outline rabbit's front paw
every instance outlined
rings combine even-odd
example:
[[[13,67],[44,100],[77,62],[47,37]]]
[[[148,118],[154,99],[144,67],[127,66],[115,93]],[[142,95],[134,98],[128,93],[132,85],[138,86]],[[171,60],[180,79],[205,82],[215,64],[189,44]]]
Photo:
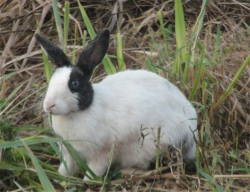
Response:
[[[59,173],[64,176],[68,176],[69,174],[69,173],[66,169],[63,163],[61,163],[58,170]]]
[[[93,171],[96,176],[101,177],[104,175],[106,170],[107,170],[108,164],[108,160],[104,161],[100,161],[102,162],[98,161],[94,162],[95,161],[90,162],[88,166],[89,166],[89,168]],[[86,182],[92,179],[93,179],[93,178],[89,172],[85,173],[92,178],[90,179],[89,177],[85,176],[84,177],[83,182]]]
[[[66,176],[70,176],[74,175],[75,172],[77,172],[78,168],[75,164],[74,162],[68,161],[67,160],[66,166],[67,166],[66,168],[63,162],[62,162],[59,167],[58,172],[62,175]]]

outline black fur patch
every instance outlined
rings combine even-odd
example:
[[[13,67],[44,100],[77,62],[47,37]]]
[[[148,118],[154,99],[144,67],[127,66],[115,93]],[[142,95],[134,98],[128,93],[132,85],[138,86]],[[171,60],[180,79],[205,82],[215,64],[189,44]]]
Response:
[[[65,54],[62,49],[61,49],[55,44],[49,40],[38,34],[35,34],[35,36],[37,40],[41,45],[47,54],[50,61],[56,65],[57,67],[72,66],[72,65],[69,59]]]
[[[83,110],[89,107],[91,104],[93,100],[93,97],[94,93],[93,88],[87,77],[78,67],[74,67],[70,75],[70,78],[68,83],[69,89],[70,89],[72,93],[77,93],[78,101],[78,106],[80,110]],[[73,84],[71,83],[75,81],[79,82],[77,87],[74,87],[74,82]]]

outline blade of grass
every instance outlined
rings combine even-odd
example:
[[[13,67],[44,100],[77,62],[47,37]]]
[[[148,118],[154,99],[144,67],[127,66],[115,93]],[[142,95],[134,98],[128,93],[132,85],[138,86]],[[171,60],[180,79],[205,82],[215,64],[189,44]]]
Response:
[[[61,21],[59,10],[57,4],[57,0],[52,0],[53,15],[54,15],[56,26],[60,42],[62,46],[63,48],[64,46],[63,47],[64,42],[63,37],[63,33]]]
[[[11,102],[11,100],[21,88],[24,84],[22,84],[20,85],[14,89],[4,101],[1,105],[0,107],[1,111],[0,115],[2,115],[3,111],[2,110],[3,107],[6,107],[6,105],[10,100]]]
[[[196,167],[200,174],[207,179],[210,183],[214,185],[217,189],[216,191],[223,192],[224,191],[223,187],[218,184],[213,178],[214,177],[212,177],[208,174],[202,170],[201,169],[196,163]]]
[[[23,163],[26,170],[28,168],[26,158],[28,156],[27,152],[26,152],[24,147],[14,147],[16,148],[12,148],[13,154],[15,154],[15,158],[19,156],[22,157]],[[19,155],[17,155],[18,152]]]
[[[214,54],[213,58],[214,60],[213,68],[216,67],[214,66],[217,61],[218,63],[219,48],[221,36],[221,33],[219,25],[217,27],[216,41],[216,45]]]
[[[83,33],[83,38],[82,43],[83,49],[86,45],[87,33],[87,32],[85,29]]]
[[[243,21],[243,23],[247,29],[246,31],[249,36],[250,34],[250,27],[247,23]]]
[[[20,93],[17,97],[16,94],[18,91],[19,90],[21,90],[21,87],[25,84],[22,84],[20,85],[11,92],[11,93],[6,100],[2,101],[0,107],[1,111],[0,109],[0,117],[4,118],[4,117],[8,115],[8,113],[12,111],[13,109],[13,105],[16,100],[18,100],[19,96],[23,93]],[[12,98],[15,96],[15,97],[13,100]]]
[[[230,46],[228,49],[227,48],[224,52],[223,50],[223,57],[225,57],[229,54],[232,53],[232,52],[235,47],[235,45]]]
[[[19,189],[20,190],[23,192],[27,192],[20,184],[15,181],[13,181],[15,184]]]
[[[76,1],[78,1],[78,5],[80,9],[81,14],[87,29],[89,34],[92,40],[93,39],[94,39],[96,35],[96,34],[88,17],[85,10],[81,4],[79,0]]]
[[[84,160],[80,157],[78,153],[68,142],[64,141],[62,141],[62,142],[69,152],[71,156],[72,156],[80,170],[90,179],[94,178],[95,177],[96,177],[95,173],[90,169]],[[90,173],[91,176],[89,176],[86,172]],[[92,176],[92,178],[90,177]]]
[[[174,4],[175,10],[175,33],[176,35],[177,49],[183,48],[180,51],[180,58],[181,58],[178,62],[178,68],[179,68],[183,65],[180,64],[184,63],[184,69],[183,82],[186,83],[187,79],[188,71],[189,65],[188,67],[188,62],[186,62],[187,49],[186,46],[187,45],[186,38],[186,29],[185,25],[184,14],[181,0],[175,0],[175,6]],[[177,74],[180,69],[177,70],[177,65],[174,69],[174,74]]]
[[[74,34],[74,43],[72,56],[71,61],[74,65],[76,61],[76,41],[78,36],[77,33],[78,35],[77,30],[77,25],[75,25]]]
[[[96,35],[96,34],[88,17],[84,9],[79,0],[78,1],[78,5],[83,19],[89,34],[92,40],[93,39],[94,39]],[[103,60],[102,62],[103,62],[105,70],[107,74],[112,74],[116,73],[116,70],[107,54],[106,55]]]
[[[54,187],[53,186],[49,180],[43,169],[38,162],[38,160],[28,146],[25,142],[26,141],[22,140],[23,144],[25,147],[30,157],[36,171],[39,179],[43,188],[45,191],[49,191],[51,192],[55,191]]]
[[[157,133],[157,139],[156,143],[157,141],[156,148],[156,156],[155,169],[158,170],[159,169],[160,155],[160,143],[161,131],[161,127],[159,127]]]
[[[150,35],[151,39],[150,37],[150,53],[152,54],[154,51],[154,44],[155,46],[154,36],[152,35]]]
[[[216,110],[221,103],[226,99],[232,90],[237,81],[240,77],[245,68],[249,63],[250,59],[250,55],[249,55],[244,62],[232,80],[232,81],[228,87],[225,91],[219,98],[217,102],[212,106],[212,110]]]
[[[175,76],[176,75],[178,74],[179,76],[180,64],[180,55],[178,54],[177,53],[180,51],[176,50],[176,53],[174,59],[172,70],[172,72]]]
[[[198,71],[197,75],[194,76],[196,76],[194,84],[190,94],[189,99],[192,101],[193,100],[196,93],[198,89],[198,85],[201,79],[202,72],[204,68],[203,65],[203,61],[205,54],[205,46],[202,46],[201,55],[200,61],[198,67]]]
[[[205,104],[206,100],[205,97],[206,99],[207,82],[205,80],[204,83],[203,81],[201,86],[202,90],[202,103],[205,107],[206,102]]]
[[[172,24],[169,24],[167,28],[167,39],[170,39],[170,37],[172,33],[172,28],[173,28]]]
[[[173,67],[172,69],[172,73],[175,74],[181,75],[182,70],[180,69],[182,69],[181,66],[182,66],[181,63],[181,57],[180,52],[181,54],[182,49],[186,48],[184,46],[176,50],[175,54]]]
[[[18,73],[16,72],[10,72],[12,73],[1,75],[0,77],[0,81],[2,81],[16,75]]]
[[[169,54],[168,47],[168,43],[166,31],[163,20],[162,12],[157,12],[158,18],[160,23],[161,29],[161,30],[163,37],[165,45],[165,49],[168,56]]]
[[[145,59],[145,63],[147,66],[149,71],[156,73],[156,72],[153,65],[148,58]]]
[[[100,190],[101,191],[105,191],[105,186],[109,171],[110,171],[110,166],[111,168],[112,161],[114,150],[114,142],[111,147],[111,150],[109,158],[109,165],[105,176],[103,182],[102,186]]]
[[[61,139],[59,138],[36,138],[28,139],[26,138],[21,140],[15,141],[6,141],[8,142],[1,140],[0,141],[0,149],[3,148],[9,148],[23,146],[23,142],[25,142],[26,145],[31,145],[41,143],[53,143],[61,141]]]
[[[19,164],[18,164],[11,162],[10,163],[5,161],[1,161],[0,164],[0,170],[7,170],[11,171],[20,172],[24,171],[26,168],[26,167]]]
[[[69,23],[69,13],[70,15],[69,11],[70,7],[69,1],[66,1],[64,5],[64,44],[63,49],[66,54],[67,40],[68,42]]]
[[[44,65],[44,67],[46,78],[48,84],[49,82],[53,72],[53,69],[50,61],[49,61],[47,56],[44,52],[43,50],[42,57]]]
[[[192,54],[190,55],[192,55],[191,60],[191,62],[194,62],[195,58],[194,53],[195,55],[195,47],[196,47],[200,32],[203,26],[203,22],[206,8],[206,6],[208,2],[208,0],[203,0],[203,2],[201,10],[197,19],[193,28],[192,40],[193,39],[195,39],[190,41],[194,44],[193,45],[191,49]]]
[[[28,98],[36,94],[40,91],[44,89],[45,88],[44,86],[38,89],[32,93],[30,94],[26,97],[16,103],[12,105],[8,105],[12,108],[7,111],[8,107],[6,107],[2,112],[1,110],[0,117],[4,112],[4,116],[6,116],[19,105],[23,102],[27,100]],[[13,102],[18,98],[20,97],[16,97],[15,99],[10,102]],[[8,112],[5,112],[6,111]]]
[[[123,47],[121,34],[119,31],[117,34],[117,58],[119,71],[123,71],[126,70],[126,67],[123,56]]]

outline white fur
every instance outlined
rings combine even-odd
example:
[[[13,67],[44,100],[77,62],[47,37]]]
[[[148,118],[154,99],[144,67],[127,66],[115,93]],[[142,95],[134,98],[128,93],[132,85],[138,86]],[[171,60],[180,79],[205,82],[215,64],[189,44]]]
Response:
[[[72,68],[68,67],[63,67],[57,69],[52,76],[50,82],[45,99],[43,105],[44,111],[46,112],[50,112],[55,115],[66,114],[72,111],[76,111],[78,110],[77,99],[77,95],[72,93],[69,89],[68,86],[69,77],[72,70]],[[55,107],[50,107],[53,106]]]
[[[101,82],[97,84],[93,84],[94,94],[93,102],[86,110],[75,112],[68,112],[71,110],[76,111],[77,101],[75,95],[71,93],[68,87],[68,78],[71,69],[65,67],[56,71],[51,80],[44,102],[44,110],[48,112],[48,108],[49,103],[57,103],[52,111],[56,115],[52,115],[53,130],[65,140],[75,140],[70,143],[79,154],[82,157],[97,176],[103,176],[108,166],[108,160],[110,155],[111,145],[114,144],[113,164],[117,165],[120,168],[129,168],[134,167],[147,168],[150,160],[155,157],[155,139],[154,134],[157,135],[157,129],[161,127],[161,148],[172,145],[178,148],[184,148],[183,155],[186,160],[193,159],[195,156],[196,147],[194,137],[197,137],[197,117],[195,109],[178,88],[165,79],[153,73],[143,70],[129,70],[108,76]],[[68,174],[62,162],[59,168],[59,172],[64,175],[73,175],[78,169],[68,151],[62,146],[63,156],[69,170]],[[144,139],[140,136],[146,135]],[[141,131],[141,127],[146,128]]]

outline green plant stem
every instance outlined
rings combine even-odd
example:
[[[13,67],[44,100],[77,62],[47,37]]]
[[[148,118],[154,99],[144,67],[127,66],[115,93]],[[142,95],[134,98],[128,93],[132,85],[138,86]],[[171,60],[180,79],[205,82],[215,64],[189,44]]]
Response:
[[[249,55],[244,62],[234,77],[232,81],[228,87],[225,91],[219,98],[217,102],[212,106],[212,110],[215,111],[222,102],[224,102],[224,101],[229,95],[237,81],[240,77],[245,68],[249,63],[250,59],[250,55]]]
[[[63,37],[63,33],[61,21],[59,10],[57,4],[57,0],[52,0],[52,4],[53,12],[55,19],[56,26],[60,42],[63,47],[65,46],[63,46],[64,42]]]
[[[45,173],[43,169],[39,163],[38,160],[28,146],[29,145],[26,145],[25,141],[23,141],[23,145],[24,145],[31,159],[36,171],[40,181],[44,190],[44,191],[48,191],[52,192],[56,190],[54,188],[53,186]]]
[[[182,58],[178,60],[178,71],[180,71],[180,67],[184,64],[184,71],[183,78],[183,82],[186,83],[188,75],[188,70],[189,68],[188,63],[186,59],[187,53],[187,49],[186,44],[187,46],[186,33],[186,29],[185,25],[184,14],[181,0],[175,0],[175,25],[176,23],[175,30],[177,46],[177,50],[180,49],[180,58]],[[174,72],[177,73],[177,71]],[[175,68],[177,68],[176,66]]]
[[[120,71],[122,71],[126,70],[126,67],[123,56],[123,50],[122,37],[120,32],[118,32],[117,35],[117,55],[118,67]]]
[[[100,191],[104,191],[105,188],[104,187],[105,184],[108,176],[108,172],[109,173],[112,162],[114,150],[114,142],[111,147],[111,150],[109,160],[109,165],[105,176],[103,182],[103,184]]]
[[[80,9],[81,14],[87,29],[89,34],[92,40],[93,39],[94,39],[96,35],[96,34],[88,17],[85,10],[84,9],[79,0],[78,1],[78,5]],[[105,70],[107,74],[112,74],[116,73],[116,70],[107,54],[106,55],[103,60],[102,62],[103,62]]]
[[[157,133],[157,137],[156,152],[156,158],[155,169],[158,170],[159,168],[160,153],[160,141],[161,131],[161,127],[159,127]]]
[[[198,73],[195,79],[195,81],[191,92],[190,97],[189,97],[191,101],[192,101],[198,89],[198,85],[200,81],[204,66],[203,68],[203,61],[205,54],[205,48],[206,47],[202,46],[202,50],[201,54],[202,53],[198,68]]]
[[[70,13],[69,12],[70,6],[69,1],[66,1],[64,7],[64,44],[63,49],[66,54],[67,40],[68,42],[69,23],[69,17]]]
[[[163,20],[162,12],[157,12],[158,18],[160,23],[161,29],[161,30],[163,37],[165,45],[165,49],[168,56],[169,55],[168,46],[168,42],[167,38],[166,31]]]

